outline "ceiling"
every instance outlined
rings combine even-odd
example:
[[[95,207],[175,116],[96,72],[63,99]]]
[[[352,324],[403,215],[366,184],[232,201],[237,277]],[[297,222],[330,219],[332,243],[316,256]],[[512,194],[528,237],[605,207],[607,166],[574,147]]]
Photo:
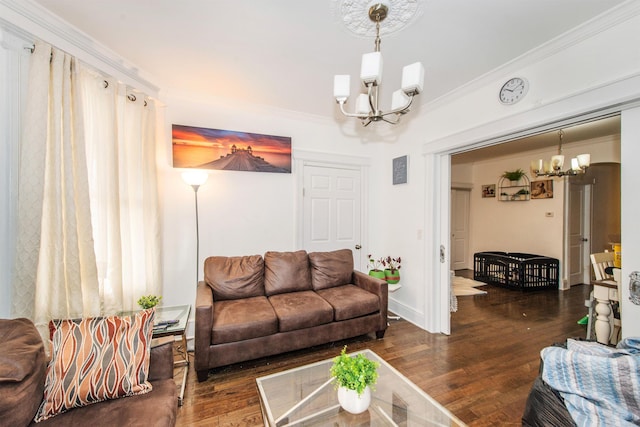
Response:
[[[34,0],[39,4],[70,23],[144,72],[144,76],[165,93],[194,93],[201,97],[217,97],[333,118],[337,108],[332,96],[333,74],[350,74],[352,78],[352,93],[356,93],[361,54],[373,51],[373,38],[354,35],[344,27],[336,11],[357,0],[78,0]],[[425,89],[417,101],[424,105],[512,60],[623,2],[617,0],[398,0],[418,4],[422,12],[402,30],[384,36],[384,21],[381,50],[384,58],[384,80],[381,91],[382,109],[389,108],[391,93],[399,87],[402,66],[421,60],[425,67]]]

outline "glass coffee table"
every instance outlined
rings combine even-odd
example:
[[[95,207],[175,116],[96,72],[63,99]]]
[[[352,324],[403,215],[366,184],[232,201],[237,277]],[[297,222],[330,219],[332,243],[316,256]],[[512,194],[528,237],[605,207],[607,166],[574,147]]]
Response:
[[[338,426],[347,425],[370,426],[465,426],[462,422],[371,350],[366,350],[350,354],[362,353],[368,358],[380,363],[378,370],[379,378],[372,393],[371,406],[363,414],[353,415],[341,409],[337,399],[337,393],[329,371],[333,363],[332,359],[323,361],[262,377],[256,379],[260,400],[262,414],[265,426],[277,427],[290,426]]]

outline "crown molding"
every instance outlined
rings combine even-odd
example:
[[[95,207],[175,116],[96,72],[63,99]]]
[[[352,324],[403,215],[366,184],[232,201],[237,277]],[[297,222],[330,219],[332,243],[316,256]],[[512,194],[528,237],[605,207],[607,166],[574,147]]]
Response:
[[[478,90],[484,87],[495,84],[496,80],[502,80],[505,75],[510,75],[518,72],[522,69],[551,57],[556,54],[589,39],[602,32],[612,28],[628,20],[640,15],[640,1],[634,0],[629,0],[610,9],[574,28],[532,49],[504,64],[422,106],[425,111],[432,111],[439,108],[472,91]]]
[[[109,49],[38,4],[31,0],[0,0],[0,25],[17,34],[23,38],[32,40],[40,39],[74,56],[91,66],[103,72],[109,73],[126,84],[143,91],[152,97],[157,97],[160,89],[140,74],[140,70]]]

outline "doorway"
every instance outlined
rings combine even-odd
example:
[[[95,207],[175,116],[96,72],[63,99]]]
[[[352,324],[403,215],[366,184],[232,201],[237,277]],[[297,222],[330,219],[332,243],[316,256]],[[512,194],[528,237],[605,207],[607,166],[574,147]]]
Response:
[[[309,252],[329,251],[346,248],[352,249],[353,254],[355,270],[361,270],[362,222],[361,169],[356,167],[347,167],[324,165],[313,165],[305,164],[303,168],[302,227],[302,248]]]
[[[451,193],[451,235],[450,246],[451,250],[450,259],[450,266],[451,270],[459,270],[469,268],[469,219],[471,192],[471,188],[452,188]]]

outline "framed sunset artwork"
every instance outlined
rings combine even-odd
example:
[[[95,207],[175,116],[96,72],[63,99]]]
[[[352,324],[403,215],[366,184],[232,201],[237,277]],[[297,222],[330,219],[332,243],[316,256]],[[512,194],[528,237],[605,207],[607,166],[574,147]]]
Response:
[[[173,168],[190,168],[277,173],[291,173],[292,166],[291,153],[291,138],[287,137],[258,134],[181,125],[173,124],[172,129],[172,142]]]

